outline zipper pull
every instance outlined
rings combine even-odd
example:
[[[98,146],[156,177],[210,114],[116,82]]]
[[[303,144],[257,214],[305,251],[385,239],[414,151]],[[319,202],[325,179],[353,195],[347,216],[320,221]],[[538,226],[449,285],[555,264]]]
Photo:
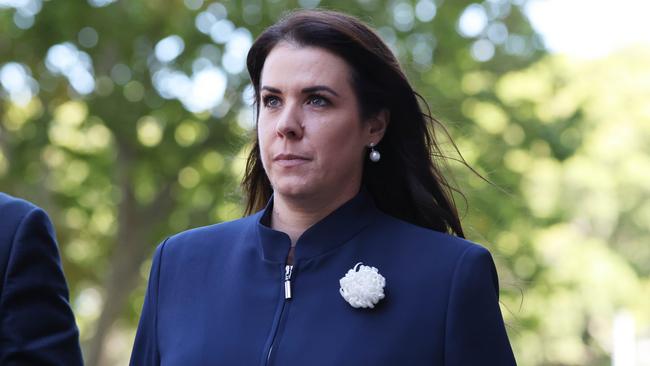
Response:
[[[291,283],[290,281],[292,273],[293,265],[286,265],[285,268],[285,283],[284,281],[285,289],[285,299],[291,299],[292,295],[291,288]]]

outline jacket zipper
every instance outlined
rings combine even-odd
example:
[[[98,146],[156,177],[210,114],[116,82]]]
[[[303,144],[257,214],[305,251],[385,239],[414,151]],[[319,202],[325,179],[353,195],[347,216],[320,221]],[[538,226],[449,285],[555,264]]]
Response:
[[[285,300],[291,299],[292,295],[291,288],[291,281],[290,283],[293,267],[293,265],[286,265],[285,268],[285,280],[284,284],[285,288]]]
[[[281,308],[277,326],[274,332],[273,339],[269,348],[267,355],[266,361],[266,365],[268,365],[275,344],[277,332],[281,324],[286,302],[292,298],[291,279],[292,274],[294,265],[287,264],[285,267],[284,282],[285,298]]]

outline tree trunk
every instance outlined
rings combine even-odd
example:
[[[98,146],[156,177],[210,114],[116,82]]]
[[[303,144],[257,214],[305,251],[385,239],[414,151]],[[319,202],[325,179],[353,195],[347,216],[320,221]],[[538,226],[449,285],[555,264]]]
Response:
[[[102,365],[104,342],[113,324],[120,314],[129,295],[137,284],[140,266],[146,257],[149,244],[144,239],[146,230],[151,228],[149,220],[138,215],[138,205],[133,193],[132,156],[128,145],[118,142],[117,167],[121,196],[117,211],[117,236],[110,262],[110,269],[104,285],[104,302],[101,315],[97,321],[94,334],[88,343],[86,358],[86,364],[92,366],[98,366]]]
[[[118,156],[119,183],[121,188],[122,196],[118,208],[118,224],[116,241],[110,263],[110,270],[105,282],[105,288],[103,310],[96,324],[94,336],[88,341],[86,349],[86,364],[90,366],[103,366],[103,353],[106,337],[109,333],[112,326],[120,315],[130,294],[138,284],[141,264],[150,256],[151,241],[150,237],[153,229],[160,220],[167,216],[171,209],[172,202],[169,198],[170,185],[166,185],[157,195],[153,202],[145,208],[138,205],[133,190],[133,181],[131,171],[131,155],[128,148],[121,147]]]

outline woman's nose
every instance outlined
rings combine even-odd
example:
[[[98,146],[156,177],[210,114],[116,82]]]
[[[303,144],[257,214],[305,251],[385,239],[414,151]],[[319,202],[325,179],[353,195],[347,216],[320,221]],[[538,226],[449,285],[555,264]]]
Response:
[[[276,132],[279,136],[291,139],[301,139],[303,135],[303,127],[302,114],[298,105],[287,105],[282,112],[276,125]]]

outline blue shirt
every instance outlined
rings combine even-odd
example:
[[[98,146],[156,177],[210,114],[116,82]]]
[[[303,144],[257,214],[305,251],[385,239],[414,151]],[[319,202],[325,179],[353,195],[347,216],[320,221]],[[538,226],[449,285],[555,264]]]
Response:
[[[265,210],[239,220],[191,230],[170,237],[158,247],[154,256],[148,287],[130,365],[373,365],[377,366],[412,365],[515,365],[498,303],[498,281],[492,258],[486,249],[461,238],[419,227],[384,214],[375,207],[369,194],[362,190],[357,196],[308,229],[297,241],[291,278],[292,298],[285,299],[285,264],[290,245],[289,236],[265,226],[272,211],[272,199]],[[385,296],[374,308],[353,308],[339,293],[339,280],[358,262],[377,268],[386,279]]]

